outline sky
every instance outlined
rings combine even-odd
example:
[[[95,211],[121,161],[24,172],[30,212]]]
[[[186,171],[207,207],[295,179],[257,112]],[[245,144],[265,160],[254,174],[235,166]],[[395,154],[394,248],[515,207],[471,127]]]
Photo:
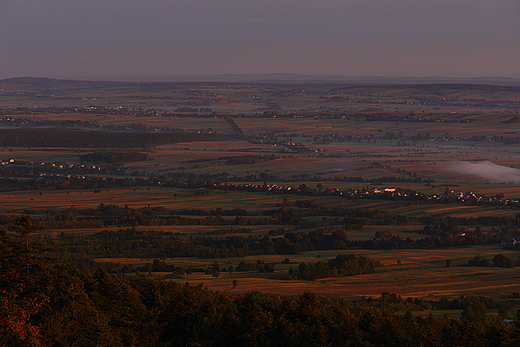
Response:
[[[283,73],[346,76],[424,77],[503,77],[520,78],[520,0],[207,0],[0,0],[0,79],[25,76],[63,78],[227,74],[254,74]]]

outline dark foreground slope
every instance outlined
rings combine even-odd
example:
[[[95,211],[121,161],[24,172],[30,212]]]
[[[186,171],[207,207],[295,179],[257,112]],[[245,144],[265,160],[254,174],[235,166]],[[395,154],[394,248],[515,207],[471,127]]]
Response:
[[[493,305],[492,300],[481,297],[462,297],[444,305],[454,305],[465,308],[460,319],[412,315],[409,311],[442,304],[409,300],[403,301],[399,296],[384,294],[380,299],[349,302],[335,298],[320,298],[309,292],[296,296],[263,295],[256,292],[240,295],[209,291],[203,287],[162,281],[139,275],[133,278],[111,276],[101,267],[93,273],[81,272],[66,264],[52,266],[49,259],[42,257],[43,250],[36,245],[24,242],[24,237],[35,230],[29,219],[23,219],[18,223],[21,240],[2,235],[0,241],[0,344],[7,346],[285,346],[518,346],[520,342],[520,330],[513,325],[504,325],[497,319],[485,318],[486,309]]]

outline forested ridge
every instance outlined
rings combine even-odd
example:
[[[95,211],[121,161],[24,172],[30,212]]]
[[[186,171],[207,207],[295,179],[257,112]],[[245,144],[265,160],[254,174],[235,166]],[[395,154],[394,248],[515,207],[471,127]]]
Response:
[[[498,317],[494,320],[485,317],[486,309],[497,307],[497,303],[489,298],[474,296],[462,297],[453,300],[429,301],[417,299],[404,299],[394,294],[384,293],[380,298],[349,301],[337,298],[318,297],[309,292],[296,296],[265,295],[255,292],[239,295],[226,292],[212,292],[200,286],[173,283],[139,275],[135,277],[111,276],[101,267],[94,271],[80,271],[67,264],[53,265],[54,260],[45,256],[44,249],[27,238],[36,228],[28,218],[21,218],[14,229],[20,237],[0,236],[0,321],[0,344],[8,346],[231,346],[517,346],[520,341],[520,331],[514,326],[500,324]],[[411,315],[411,311],[434,307],[464,308],[460,319]],[[339,257],[332,261],[337,264],[356,259]]]

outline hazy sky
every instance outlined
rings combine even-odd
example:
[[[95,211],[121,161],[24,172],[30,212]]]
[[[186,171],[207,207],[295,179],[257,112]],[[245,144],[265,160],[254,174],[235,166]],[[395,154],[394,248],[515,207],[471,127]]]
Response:
[[[351,76],[454,77],[520,77],[520,0],[210,0],[0,0],[0,78],[24,76],[57,77],[198,74],[276,73],[321,74]]]

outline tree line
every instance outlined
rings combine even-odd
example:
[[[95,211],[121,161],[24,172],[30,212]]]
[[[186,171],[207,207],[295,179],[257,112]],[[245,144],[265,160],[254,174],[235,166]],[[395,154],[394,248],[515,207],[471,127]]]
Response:
[[[497,267],[511,268],[520,266],[520,257],[517,259],[508,258],[503,255],[502,253],[495,255],[491,261],[485,258],[479,254],[472,259],[468,261],[468,266],[480,266],[487,267],[491,265],[491,262]]]
[[[147,148],[172,143],[183,142],[206,141],[224,141],[229,140],[228,136],[223,134],[191,133],[169,133],[135,132],[118,132],[47,128],[41,129],[32,129],[4,129],[0,134],[0,146],[5,147],[55,147],[78,148]]]
[[[376,266],[381,266],[381,264],[369,258],[361,256],[357,257],[351,254],[341,254],[329,260],[325,263],[320,261],[314,264],[306,264],[305,262],[301,262],[297,270],[289,269],[289,279],[301,279],[313,281],[317,279],[331,277],[341,277],[343,276],[374,272]]]
[[[287,232],[282,236],[276,237],[248,235],[250,236],[229,235],[216,237],[212,235],[208,236],[189,236],[177,233],[149,230],[138,230],[131,228],[115,231],[104,231],[93,234],[82,234],[62,233],[53,238],[45,238],[41,241],[49,246],[58,257],[70,259],[77,259],[82,262],[89,262],[84,258],[116,257],[158,258],[165,257],[233,258],[254,255],[289,255],[307,251],[325,250],[372,249],[430,249],[471,245],[500,243],[500,238],[495,235],[479,234],[458,237],[454,235],[442,236],[431,236],[421,239],[402,239],[396,236],[388,239],[349,240],[343,230],[337,229],[326,233],[323,229],[310,232]]]
[[[148,160],[149,158],[148,154],[139,152],[116,152],[102,151],[98,151],[93,153],[81,155],[79,157],[80,162],[94,162],[117,163],[144,161]]]

